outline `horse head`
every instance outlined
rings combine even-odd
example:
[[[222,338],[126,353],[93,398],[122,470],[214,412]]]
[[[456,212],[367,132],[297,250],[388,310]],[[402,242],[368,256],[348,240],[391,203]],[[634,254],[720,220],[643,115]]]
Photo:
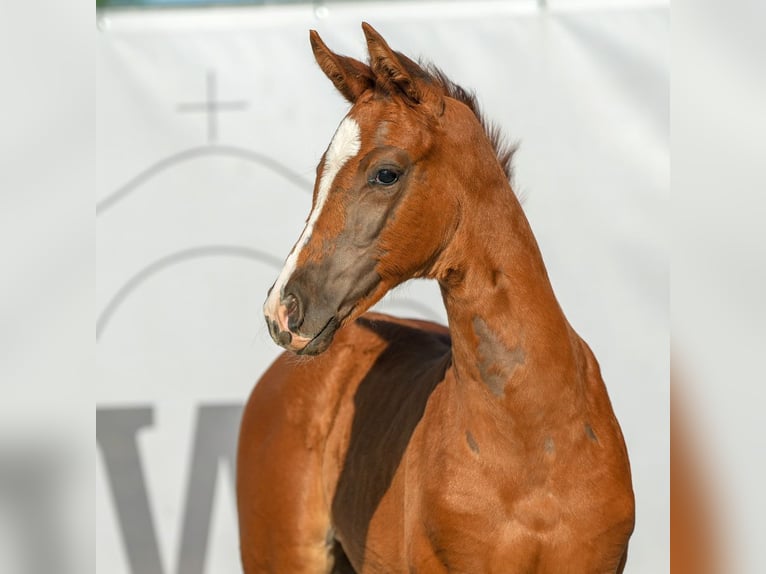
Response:
[[[369,52],[369,64],[331,52],[314,30],[309,34],[314,55],[319,67],[352,106],[337,129],[318,166],[311,211],[304,230],[289,255],[263,306],[270,334],[277,343],[300,354],[318,355],[328,347],[336,330],[371,307],[389,290],[411,277],[431,277],[443,280],[450,274],[449,246],[459,227],[464,191],[479,169],[488,169],[476,164],[476,156],[493,158],[488,168],[505,177],[469,95],[447,80],[440,72],[425,68],[390,48],[384,39],[368,24],[362,24]]]

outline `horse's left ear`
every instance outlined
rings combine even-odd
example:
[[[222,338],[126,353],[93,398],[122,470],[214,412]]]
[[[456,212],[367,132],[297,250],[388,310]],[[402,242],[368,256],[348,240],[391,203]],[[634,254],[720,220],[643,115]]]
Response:
[[[416,105],[425,105],[432,109],[438,115],[442,114],[444,107],[443,98],[437,91],[424,80],[418,77],[419,65],[403,55],[395,53],[378,32],[367,23],[363,21],[362,26],[367,42],[370,59],[370,67],[375,77],[377,84],[386,88],[390,91],[395,90],[402,94],[409,103]]]
[[[327,47],[315,30],[310,30],[310,42],[316,61],[325,74],[348,101],[353,104],[364,91],[374,86],[374,77],[369,66],[352,58],[336,54]]]

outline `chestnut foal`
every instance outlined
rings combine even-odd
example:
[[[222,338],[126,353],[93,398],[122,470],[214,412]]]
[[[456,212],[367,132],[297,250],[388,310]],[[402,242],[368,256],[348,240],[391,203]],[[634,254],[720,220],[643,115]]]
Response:
[[[479,115],[474,98],[435,69],[422,67],[391,48],[375,30],[363,23],[370,65],[331,52],[313,30],[310,36],[316,62],[351,105],[318,166],[311,215],[265,303],[266,320],[273,339],[289,351],[276,360],[256,386],[244,412],[239,443],[237,487],[242,559],[245,572],[298,573],[610,573],[622,571],[634,522],[634,502],[627,451],[593,353],[569,325],[556,300],[531,229],[509,183],[510,152]],[[393,287],[415,276],[439,281],[450,326],[363,313]]]

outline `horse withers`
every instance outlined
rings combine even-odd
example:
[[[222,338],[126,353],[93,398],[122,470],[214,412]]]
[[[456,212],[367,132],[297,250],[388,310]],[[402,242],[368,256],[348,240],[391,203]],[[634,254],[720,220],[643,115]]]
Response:
[[[627,451],[593,353],[569,325],[555,297],[534,236],[509,182],[511,151],[479,114],[475,98],[432,67],[423,66],[392,50],[374,29],[363,23],[370,64],[331,52],[313,30],[309,39],[318,65],[351,105],[319,163],[311,214],[263,306],[271,337],[288,351],[279,357],[254,388],[243,416],[238,449],[237,490],[242,561],[245,573],[610,573],[623,571],[634,522],[634,501]],[[392,288],[415,276],[439,281],[450,328],[423,321],[401,319],[365,312]]]

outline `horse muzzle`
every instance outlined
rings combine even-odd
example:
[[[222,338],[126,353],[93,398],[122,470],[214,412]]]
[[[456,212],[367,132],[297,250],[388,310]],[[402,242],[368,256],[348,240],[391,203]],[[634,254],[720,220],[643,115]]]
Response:
[[[304,313],[305,305],[300,297],[290,292],[277,302],[271,297],[267,298],[264,308],[265,319],[272,339],[280,346],[299,355],[317,355],[327,349],[342,321],[335,315],[330,315],[328,319],[323,322],[315,334],[308,335],[300,331],[306,322]]]

